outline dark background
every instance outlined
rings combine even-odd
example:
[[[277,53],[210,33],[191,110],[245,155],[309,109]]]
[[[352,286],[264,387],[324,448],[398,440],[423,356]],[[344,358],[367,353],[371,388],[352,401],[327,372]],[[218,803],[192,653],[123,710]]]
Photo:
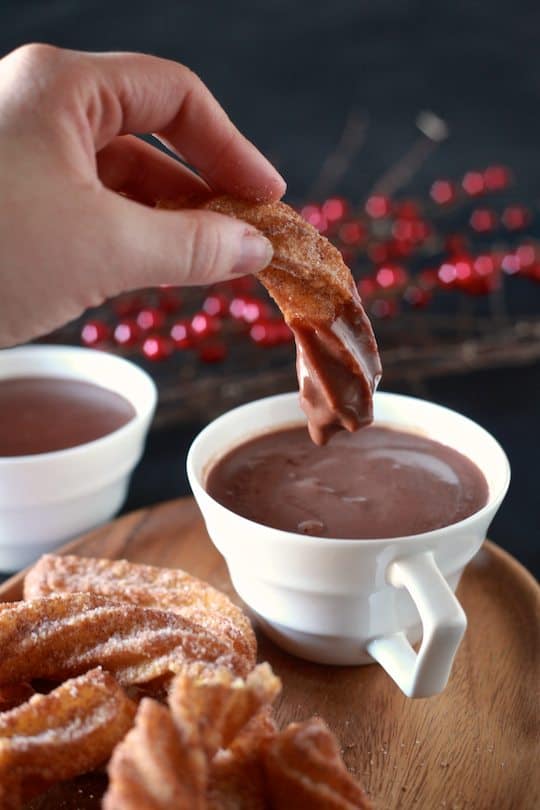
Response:
[[[140,50],[183,61],[204,79],[238,125],[275,161],[288,181],[290,199],[302,199],[341,132],[352,104],[369,115],[370,127],[366,145],[336,191],[361,200],[377,178],[415,139],[415,115],[422,109],[432,109],[446,119],[452,136],[419,172],[407,193],[423,195],[437,176],[459,177],[467,170],[498,163],[508,164],[515,171],[519,201],[536,208],[540,194],[540,60],[538,56],[540,8],[536,2],[491,2],[424,0],[335,0],[329,3],[301,0],[268,0],[263,3],[162,0],[158,3],[61,0],[2,0],[0,7],[0,54],[31,40],[90,50]],[[540,364],[441,378],[427,383],[423,395],[462,411],[494,433],[508,453],[514,472],[510,493],[489,534],[537,573],[540,569],[539,524],[538,414],[540,410]],[[134,477],[126,508],[133,508],[188,492],[183,467],[186,448],[199,425],[152,432],[145,456]],[[539,293],[527,293],[527,309],[532,303],[540,314]]]

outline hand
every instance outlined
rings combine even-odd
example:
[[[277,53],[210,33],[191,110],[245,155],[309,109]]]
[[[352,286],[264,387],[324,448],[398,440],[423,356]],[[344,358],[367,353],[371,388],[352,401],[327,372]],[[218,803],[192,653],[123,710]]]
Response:
[[[90,54],[67,51],[44,45],[26,45],[0,60],[0,187],[2,195],[0,214],[0,347],[37,337],[80,315],[86,309],[124,291],[164,283],[179,285],[205,284],[260,270],[270,262],[272,245],[253,228],[237,220],[204,211],[165,211],[148,207],[156,201],[198,192],[225,191],[248,199],[266,201],[278,199],[285,191],[284,181],[263,156],[236,129],[202,82],[187,68],[173,62],[139,54]],[[193,166],[199,174],[129,133],[155,133],[163,143]]]

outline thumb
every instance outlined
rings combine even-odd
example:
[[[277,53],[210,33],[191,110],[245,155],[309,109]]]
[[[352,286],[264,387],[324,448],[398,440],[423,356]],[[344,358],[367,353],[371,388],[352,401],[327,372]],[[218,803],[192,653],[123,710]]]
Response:
[[[236,276],[259,272],[270,263],[273,253],[272,244],[259,231],[242,221],[210,211],[194,210],[161,210],[149,208],[108,191],[110,196],[106,207],[107,277],[105,286],[108,296],[132,289],[165,284],[189,286],[210,284]]]

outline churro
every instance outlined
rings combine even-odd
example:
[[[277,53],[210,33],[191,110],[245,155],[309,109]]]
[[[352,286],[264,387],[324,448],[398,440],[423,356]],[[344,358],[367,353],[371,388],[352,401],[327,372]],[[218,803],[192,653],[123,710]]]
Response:
[[[274,254],[271,264],[259,273],[258,277],[276,302],[294,334],[297,348],[297,369],[301,404],[308,418],[308,425],[312,439],[322,445],[337,430],[343,428],[353,431],[373,420],[372,397],[382,372],[377,346],[369,320],[363,308],[354,280],[339,251],[310,224],[285,203],[254,204],[225,195],[204,199],[188,199],[158,204],[163,208],[198,207],[241,219],[260,230],[272,243]]]
[[[10,711],[0,714],[0,807],[4,810],[17,810],[27,798],[46,789],[55,782],[65,780],[94,769],[104,763],[131,726],[135,716],[136,706],[127,696],[112,675],[97,668],[66,682],[48,694],[36,694],[28,701]]]
[[[361,787],[347,770],[341,758],[336,738],[320,718],[313,718],[307,722],[291,724],[270,742],[264,753],[264,763],[272,807],[282,809],[293,807],[297,810],[368,810],[371,806]]]
[[[210,670],[200,665],[189,665],[173,682],[169,696],[169,710],[146,698],[140,706],[134,727],[115,751],[109,766],[109,787],[103,803],[106,810],[261,810],[367,810],[371,807],[363,791],[346,769],[341,759],[336,739],[322,720],[315,718],[303,724],[292,724],[279,734],[270,714],[270,707],[280,688],[279,681],[267,664],[258,666],[244,682],[224,670]]]
[[[246,659],[246,665],[250,668],[255,665],[256,653],[256,639],[248,618],[226,595],[204,582],[179,569],[174,570],[132,563],[125,560],[112,560],[48,554],[41,557],[24,579],[24,599],[30,599],[55,593],[72,592],[88,592],[119,601],[175,613],[195,623],[204,629],[229,642],[239,656]]]
[[[122,685],[142,685],[157,679],[169,678],[187,662],[200,661],[230,668],[235,674],[246,675],[251,668],[251,660],[238,655],[227,640],[212,633],[180,615],[150,608],[112,601],[104,597],[87,593],[76,593],[45,596],[28,601],[0,604],[0,686],[40,678],[58,681],[80,674],[99,664],[114,674]]]

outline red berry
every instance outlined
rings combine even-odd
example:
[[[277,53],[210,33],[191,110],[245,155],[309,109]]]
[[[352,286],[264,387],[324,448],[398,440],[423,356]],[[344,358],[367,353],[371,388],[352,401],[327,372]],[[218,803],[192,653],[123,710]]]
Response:
[[[98,320],[92,320],[85,323],[81,331],[81,342],[88,346],[95,346],[107,340],[110,335],[110,328],[105,322]]]
[[[435,202],[440,205],[445,205],[454,202],[456,197],[456,190],[454,184],[446,180],[438,180],[433,183],[430,191],[430,195]]]
[[[505,227],[509,230],[518,230],[527,226],[531,220],[531,214],[529,210],[522,206],[510,206],[505,209],[502,216],[502,221]]]
[[[357,282],[357,286],[359,294],[362,299],[368,299],[375,295],[377,291],[377,285],[376,281],[372,278],[368,277],[364,277]]]
[[[114,330],[114,341],[120,345],[127,346],[135,344],[138,340],[140,336],[140,328],[135,320],[125,319],[127,320],[120,321],[116,326]]]
[[[230,302],[229,311],[232,317],[238,320],[241,320],[247,323],[253,323],[269,315],[269,307],[265,302],[259,299],[248,297],[237,297]]]
[[[160,310],[154,307],[150,307],[140,310],[137,316],[137,324],[143,331],[147,331],[161,328],[165,320],[165,314]]]
[[[229,306],[229,300],[224,294],[214,293],[206,297],[203,303],[203,309],[209,316],[223,316],[227,315]]]
[[[391,201],[386,197],[382,195],[372,195],[367,200],[365,206],[366,213],[373,219],[377,219],[386,217],[390,214],[391,208]]]
[[[501,267],[504,273],[508,275],[514,275],[520,272],[521,268],[521,264],[518,256],[512,253],[504,254],[501,260]]]
[[[344,218],[347,213],[348,207],[347,201],[342,198],[334,197],[326,200],[322,206],[322,216],[330,223],[336,222]]]
[[[480,172],[472,171],[466,173],[462,181],[462,185],[465,192],[470,196],[476,196],[482,194],[485,190],[485,186],[484,175]]]
[[[321,232],[327,231],[328,224],[327,220],[320,207],[320,206],[313,204],[309,204],[300,209],[300,215],[308,222]]]
[[[191,329],[193,334],[200,338],[204,338],[215,334],[220,331],[221,325],[220,320],[217,318],[212,316],[205,312],[201,312],[194,315],[191,321]]]
[[[510,183],[512,178],[510,170],[503,166],[490,166],[483,172],[485,187],[491,191],[497,191],[507,188]]]
[[[187,320],[182,320],[173,324],[170,330],[170,336],[178,348],[188,348],[192,346],[194,342],[194,337],[191,328],[191,323]]]
[[[379,287],[390,290],[404,286],[408,280],[408,275],[404,268],[397,266],[383,266],[376,272],[376,281]]]
[[[532,265],[536,262],[536,258],[537,254],[534,246],[529,244],[524,244],[517,247],[516,251],[516,255],[519,261],[520,267],[526,268]]]
[[[365,241],[366,235],[366,227],[360,222],[355,222],[353,221],[342,224],[339,230],[339,237],[342,242],[347,245],[357,245]]]
[[[260,345],[271,347],[285,342],[289,342],[292,338],[292,333],[288,326],[280,319],[265,319],[253,324],[250,329],[250,336],[253,341]]]
[[[463,291],[470,295],[482,295],[487,293],[494,289],[499,283],[499,279],[498,275],[495,271],[495,263],[492,257],[488,255],[481,255],[476,258],[472,265],[470,274],[465,278],[459,280],[458,285]]]
[[[494,211],[487,209],[477,209],[471,213],[470,224],[473,229],[478,232],[488,232],[496,228],[497,224],[497,216]]]
[[[438,273],[438,277],[440,282],[443,287],[450,287],[454,286],[457,280],[457,273],[456,269],[455,264],[448,262],[444,262],[439,268]]]
[[[145,338],[142,348],[144,355],[150,360],[162,360],[167,358],[172,354],[174,344],[168,337],[160,335],[152,335]]]

